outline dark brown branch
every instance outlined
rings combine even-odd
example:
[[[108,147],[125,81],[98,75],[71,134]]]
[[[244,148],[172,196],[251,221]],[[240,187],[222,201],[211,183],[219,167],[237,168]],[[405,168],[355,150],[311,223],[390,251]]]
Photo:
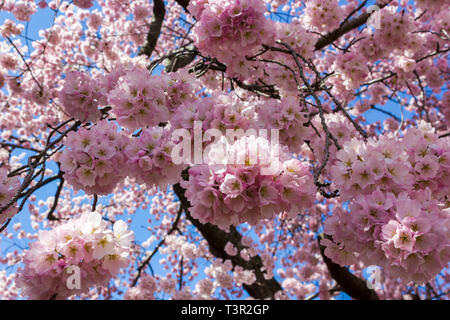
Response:
[[[94,212],[96,211],[96,208],[98,200],[98,195],[96,194],[94,194],[94,197],[91,211]]]
[[[168,64],[166,68],[167,72],[176,72],[178,69],[183,68],[195,60],[196,56],[196,53],[188,50],[184,50],[183,52],[177,53],[170,59]]]
[[[333,31],[323,36],[316,42],[315,46],[315,50],[320,50],[331,44],[345,34],[365,24],[371,15],[370,13],[364,13],[359,16],[344,23],[340,27]],[[381,4],[377,3],[377,6],[381,9],[387,5],[392,1],[390,1],[385,4]]]
[[[38,153],[39,153],[42,151],[31,147],[26,147],[21,145],[5,142],[0,142],[0,146],[4,147],[8,147],[14,149],[22,149],[32,151]]]
[[[10,44],[14,47],[15,51],[18,53],[25,65],[27,69],[30,73],[32,78],[34,81],[38,86],[41,92],[42,92],[43,88],[42,86],[36,78],[30,66],[27,62],[25,58],[21,52],[14,43],[9,37],[6,37],[6,38]]]
[[[239,266],[247,270],[253,271],[256,277],[256,281],[250,285],[243,284],[244,289],[255,299],[261,299],[274,298],[276,292],[282,290],[281,286],[275,278],[266,279],[262,260],[259,255],[251,257],[249,261],[244,260],[239,254],[232,256],[228,255],[225,251],[225,245],[230,242],[240,251],[246,248],[241,242],[242,236],[235,227],[231,227],[229,232],[224,231],[216,226],[209,223],[203,224],[189,214],[190,203],[184,195],[185,191],[178,183],[172,187],[181,202],[188,219],[199,231],[208,243],[210,251],[215,257],[226,260],[231,260],[233,266]]]
[[[47,219],[52,221],[59,220],[59,218],[55,217],[54,214],[58,204],[61,192],[63,188],[65,181],[61,172],[59,174],[59,179],[60,181],[57,188],[54,198],[52,206],[49,211],[47,215]]]
[[[341,290],[349,295],[353,298],[359,300],[379,300],[378,296],[374,290],[368,288],[366,282],[352,274],[348,269],[332,262],[324,253],[325,247],[320,244],[321,240],[325,238],[321,235],[318,239],[319,246],[321,255],[332,277],[337,283],[340,286]]]
[[[333,191],[330,195],[321,188],[329,186],[329,184],[320,182],[319,178],[327,163],[329,158],[329,149],[331,144],[331,140],[333,141],[337,149],[340,150],[341,148],[337,140],[329,130],[325,120],[324,112],[321,101],[312,88],[310,83],[306,77],[302,66],[298,58],[299,56],[292,48],[292,47],[287,44],[281,42],[279,43],[287,48],[287,50],[283,49],[274,48],[274,50],[283,52],[292,55],[299,72],[300,77],[306,86],[309,93],[314,99],[316,103],[316,106],[319,110],[319,115],[321,122],[322,127],[326,134],[325,139],[324,158],[321,164],[314,174],[314,182],[318,189],[318,190],[324,197],[329,198],[338,197],[338,190]],[[321,79],[320,75],[318,79]]]
[[[7,222],[3,225],[0,227],[0,234],[5,228],[6,230],[6,228],[9,224],[11,222],[11,218],[8,218]]]
[[[338,292],[340,292],[343,290],[339,287],[340,286],[336,284],[333,288],[331,288],[327,291],[332,295]],[[318,297],[319,297],[320,293],[319,292],[315,294],[304,299],[307,301],[312,300]]]
[[[81,122],[77,121],[71,126],[59,135],[55,140],[51,140],[55,133],[70,122],[74,120],[71,119],[64,122],[50,132],[47,138],[45,148],[38,154],[30,157],[27,164],[23,167],[13,171],[8,174],[8,177],[10,177],[21,174],[22,169],[28,169],[28,172],[19,188],[12,199],[7,204],[0,208],[0,215],[17,201],[22,198],[25,198],[19,208],[19,212],[21,210],[27,198],[35,191],[41,187],[55,180],[59,179],[59,175],[47,179],[42,181],[42,178],[36,185],[32,186],[29,190],[25,191],[36,177],[35,172],[36,168],[42,165],[45,166],[45,162],[53,155],[47,153],[50,149],[54,148],[68,133],[77,129],[81,124]],[[37,173],[41,172],[41,170]]]
[[[163,0],[153,0],[153,13],[154,15],[151,22],[145,45],[141,48],[140,55],[145,55],[150,58],[152,53],[156,46],[159,36],[161,32],[162,25],[165,15],[165,6]]]
[[[187,12],[189,12],[187,8],[187,7],[189,4],[190,0],[175,0],[179,5],[183,7],[183,9]]]
[[[355,14],[360,10],[366,5],[368,0],[365,0],[357,7],[348,14],[348,15],[340,25],[341,26],[342,26],[348,22],[353,16]]]
[[[410,91],[412,96],[415,101],[418,108],[420,115],[423,111],[425,114],[426,118],[429,123],[432,123],[430,117],[429,113],[425,106],[426,106],[426,101],[427,97],[426,94],[425,89],[419,75],[415,69],[413,72],[416,77],[418,81],[418,84],[421,90],[422,98],[422,104],[419,104],[417,98],[409,86],[408,82],[407,84],[408,88]]]
[[[290,46],[284,43],[280,43],[290,49],[292,53],[294,53],[307,65],[308,65],[311,70],[315,73],[318,80],[321,84],[321,86],[325,91],[330,98],[332,99],[338,110],[341,110],[344,114],[346,118],[350,121],[358,132],[366,139],[369,138],[367,134],[361,127],[348,113],[342,105],[332,93],[326,85],[321,74],[310,60],[308,60],[294,51],[293,50]]]
[[[275,89],[273,85],[267,85],[251,84],[247,84],[240,80],[236,78],[232,78],[234,79],[230,79],[230,80],[235,82],[240,88],[253,92],[258,95],[264,96],[266,97],[270,97],[277,100],[281,98],[278,91]]]
[[[365,24],[369,18],[371,14],[369,13],[365,13],[358,16],[358,17],[345,22],[337,29],[319,38],[315,45],[315,50],[320,50],[331,44],[345,34]],[[227,71],[225,65],[215,65],[207,67],[206,71],[211,70],[215,70],[223,72]],[[151,39],[156,43],[157,38],[160,32],[160,27],[156,35],[152,34],[150,29],[147,39],[147,43]],[[189,3],[189,0],[174,0],[179,4],[187,11],[187,7]],[[377,4],[380,9],[388,5],[392,0],[384,4]],[[250,60],[261,54],[261,53],[248,59]],[[190,56],[189,58],[193,60],[194,57]],[[349,18],[352,16],[350,14]],[[151,56],[147,54],[149,57]]]
[[[388,115],[396,120],[396,121],[401,122],[402,120],[398,117],[392,113],[390,112],[377,107],[376,105],[372,105],[371,108],[371,110],[375,110],[385,114]]]
[[[416,60],[416,63],[420,62],[431,57],[433,57],[441,53],[446,53],[450,51],[450,48],[445,48],[442,50],[439,49],[439,43],[437,47],[437,50],[421,58]]]

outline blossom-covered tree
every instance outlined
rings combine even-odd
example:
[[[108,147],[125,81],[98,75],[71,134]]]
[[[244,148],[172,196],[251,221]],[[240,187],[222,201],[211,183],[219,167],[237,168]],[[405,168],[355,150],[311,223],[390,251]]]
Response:
[[[397,0],[166,0],[39,0],[0,1],[0,298],[63,299],[337,299],[349,296],[355,299],[445,299],[449,298],[450,226],[450,97],[449,84],[450,0],[417,1]],[[377,278],[368,272],[377,266]]]

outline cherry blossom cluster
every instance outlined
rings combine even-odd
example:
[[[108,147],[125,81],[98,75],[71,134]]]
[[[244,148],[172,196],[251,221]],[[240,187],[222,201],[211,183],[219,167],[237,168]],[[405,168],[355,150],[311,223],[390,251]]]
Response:
[[[366,144],[354,139],[344,145],[342,149],[336,154],[337,162],[331,169],[331,175],[336,186],[342,191],[341,196],[346,200],[356,197],[363,194],[372,192],[379,186],[382,191],[398,193],[404,191],[419,189],[430,188],[436,199],[442,200],[450,191],[450,187],[447,182],[450,174],[450,146],[447,140],[438,138],[429,124],[421,122],[418,128],[410,128],[401,141],[393,136],[381,136],[378,141],[371,140]]]
[[[389,51],[396,48],[400,48],[408,46],[413,37],[405,36],[409,35],[414,28],[413,16],[410,14],[399,14],[394,11],[396,7],[389,7],[389,6],[382,9],[380,13],[381,19],[381,28],[376,30],[374,34],[374,39],[378,45]]]
[[[338,27],[344,16],[344,12],[340,5],[338,0],[311,0],[306,2],[305,15],[305,24],[313,27],[320,32],[328,32]]]
[[[90,194],[98,194],[102,195],[111,193],[119,182],[128,174],[127,168],[125,165],[126,158],[124,154],[125,147],[129,144],[127,137],[117,131],[117,127],[111,122],[102,120],[89,129],[81,128],[77,131],[73,131],[68,134],[65,143],[65,148],[60,156],[61,169],[64,173],[64,178],[77,190],[81,189]]]
[[[448,8],[450,5],[450,1],[448,0],[416,0],[416,4],[418,8],[429,11],[434,12],[438,12],[441,10],[445,11],[444,8]]]
[[[411,33],[414,28],[414,24],[413,17],[410,13],[402,14],[396,11],[397,8],[392,6],[388,6],[382,9],[381,9],[378,15],[380,20],[380,28],[376,29],[373,35],[373,41],[382,51],[389,53],[395,49],[400,49],[408,47],[415,38]]]
[[[413,17],[409,12],[400,13],[395,10],[398,8],[389,6],[382,9],[378,13],[374,14],[377,26],[373,32],[370,28],[362,33],[362,40],[356,44],[354,50],[360,59],[371,62],[388,57],[392,58],[402,72],[409,72],[414,69],[415,63],[413,60],[415,53],[423,51],[424,56],[427,53],[424,50],[427,45],[427,35],[421,33],[413,32],[415,28],[414,24]]]
[[[147,129],[142,130],[138,137],[134,137],[129,140],[124,152],[127,158],[127,164],[129,167],[130,176],[136,178],[137,182],[146,184],[149,186],[158,185],[161,189],[165,189],[167,185],[176,183],[180,179],[181,173],[184,168],[184,164],[179,163],[175,164],[172,160],[172,151],[175,145],[171,140],[172,132],[169,128],[156,127],[152,127]]]
[[[112,108],[112,112],[117,118],[118,123],[122,126],[131,130],[142,128],[149,126],[156,126],[160,123],[169,121],[169,111],[164,90],[166,85],[166,78],[159,76],[151,76],[145,68],[136,67],[126,71],[123,75],[118,78],[117,83],[113,90],[108,93],[108,101]]]
[[[198,84],[194,75],[189,73],[186,69],[182,69],[176,72],[167,74],[167,85],[165,89],[167,96],[167,105],[170,111],[173,112],[183,103],[190,103],[194,102],[197,98],[195,94],[199,89]]]
[[[32,14],[33,15],[37,10],[37,5],[33,2],[35,1],[20,0],[16,1],[9,0],[3,2],[2,10],[8,11],[12,13],[18,21],[29,21]]]
[[[340,146],[353,138],[358,134],[355,128],[345,116],[339,113],[329,113],[324,116],[327,129],[333,136]],[[319,131],[320,137],[313,128],[309,132],[310,134],[308,138],[310,147],[314,150],[313,154],[309,148],[304,148],[303,152],[304,152],[306,156],[312,159],[316,159],[321,162],[322,162],[325,156],[324,145],[325,137],[325,133],[322,128],[320,116],[318,115],[311,120],[311,127],[314,127]],[[332,141],[329,148],[328,164],[331,165],[336,161],[336,156],[337,148]],[[329,107],[329,105],[325,105],[324,107]]]
[[[326,254],[336,262],[343,265],[355,263],[357,259],[368,264],[378,264],[386,268],[390,275],[400,277],[406,281],[424,282],[435,276],[450,261],[448,219],[448,195],[450,191],[448,184],[450,173],[450,145],[447,139],[439,139],[429,124],[421,122],[418,127],[409,129],[401,140],[392,136],[381,136],[378,141],[370,140],[367,144],[354,139],[345,144],[336,156],[337,162],[331,169],[334,183],[341,193],[342,200],[351,200],[348,212],[340,208],[333,209],[333,216],[327,219],[325,232],[333,237],[334,243],[328,240],[324,243],[327,247]]]
[[[184,69],[174,73],[151,76],[146,69],[136,66],[129,67],[119,64],[113,71],[101,76],[96,79],[87,72],[75,71],[69,72],[65,80],[63,88],[60,92],[59,97],[65,112],[70,116],[82,121],[90,121],[95,122],[101,118],[99,107],[109,103],[112,108],[112,112],[117,118],[119,124],[129,129],[134,130],[148,126],[153,126],[169,120],[169,111],[174,112],[182,103],[193,103],[197,98],[195,94],[199,89],[195,76],[190,74]],[[11,55],[1,55],[0,60],[1,64],[13,69],[16,62]],[[33,92],[40,88],[34,88],[31,97],[38,102],[44,101],[47,97],[48,93]]]
[[[441,111],[445,116],[447,124],[447,126],[449,126],[450,128],[450,91],[446,91],[443,95],[441,110]]]
[[[5,53],[1,55],[0,56],[0,66],[1,66],[6,69],[13,70],[16,68],[18,62],[15,56],[11,53]]]
[[[450,12],[447,10],[442,10],[437,13],[433,18],[432,25],[433,30],[437,32],[441,32],[442,29],[442,31],[447,33],[448,34],[450,30]]]
[[[240,286],[244,284],[249,285],[253,284],[256,280],[255,275],[239,266],[233,267],[231,260],[227,260],[223,261],[219,260],[214,260],[212,265],[205,269],[205,274],[212,279],[214,279],[214,282],[208,284],[204,282],[198,287],[199,291],[204,291],[204,293],[213,291],[216,287],[231,289],[234,283]]]
[[[77,6],[84,9],[88,9],[93,6],[93,0],[73,0],[73,3]]]
[[[265,19],[264,15],[265,11],[264,2],[256,0],[229,0],[225,1],[215,0],[207,1],[190,1],[188,9],[194,16],[198,22],[194,28],[194,36],[195,44],[204,55],[209,55],[216,58],[227,65],[227,74],[234,76],[248,75],[250,64],[244,57],[255,54],[260,45],[273,33],[273,27],[269,20]]]
[[[217,225],[223,229],[228,229],[230,225],[237,225],[244,222],[254,224],[261,219],[270,218],[279,213],[285,212],[292,216],[296,215],[313,204],[316,190],[308,165],[297,159],[287,160],[285,152],[279,145],[269,145],[268,141],[261,137],[245,136],[233,143],[229,143],[225,140],[212,146],[209,155],[209,164],[194,166],[189,171],[189,181],[183,181],[182,186],[187,189],[186,196],[192,205],[191,214],[202,223],[209,222]]]
[[[64,110],[69,116],[82,121],[88,121],[95,122],[101,118],[101,113],[98,107],[106,104],[106,98],[103,92],[103,88],[99,84],[89,73],[78,71],[70,71],[67,75],[62,89],[59,94],[59,98]]]
[[[49,101],[50,97],[50,91],[46,88],[40,87],[36,84],[35,83],[29,92],[28,92],[27,96],[28,100],[32,101],[38,105],[42,106],[46,105]]]
[[[280,92],[281,96],[287,96],[291,95],[298,90],[295,78],[299,76],[295,71],[297,68],[294,61],[291,57],[283,57],[281,61],[278,53],[268,51],[264,55],[264,61],[278,61],[282,62],[281,64],[275,63],[267,63],[264,67],[265,75],[267,78],[267,83],[273,83]],[[307,31],[303,26],[300,19],[293,19],[289,24],[277,22],[274,22],[275,32],[276,39],[290,46],[299,54],[308,59],[312,58],[314,56],[315,44],[318,37],[315,33]]]
[[[0,168],[0,208],[6,207],[14,197],[20,185],[20,181],[17,176],[13,177],[8,177],[8,171],[4,168]],[[4,211],[5,212],[0,213],[0,225],[5,223],[9,219],[13,217],[17,212],[17,205],[13,205]]]
[[[333,67],[336,71],[340,79],[335,81],[343,82],[342,83],[346,90],[355,90],[363,83],[369,72],[367,68],[366,62],[363,56],[359,52],[355,51],[351,51],[343,54],[338,55],[337,59],[335,61]]]
[[[9,19],[6,19],[0,27],[0,34],[4,37],[11,37],[16,36],[22,33],[24,26],[20,24],[17,24],[13,21]]]
[[[281,65],[274,63],[270,63],[265,67],[265,71],[268,75],[270,83],[274,83],[276,88],[282,96],[287,96],[295,94],[297,91],[297,83],[295,79],[297,75],[288,69]],[[295,68],[293,65],[293,61],[287,60],[285,65],[291,68]]]
[[[205,254],[205,248],[197,245],[198,244],[188,242],[186,237],[180,237],[173,235],[168,235],[166,238],[166,245],[163,249],[162,247],[160,253],[165,254],[176,253],[182,257],[187,260],[192,261],[200,257]]]
[[[125,294],[124,299],[127,300],[154,300],[155,298],[154,294],[157,290],[157,284],[155,278],[145,273],[140,276],[138,285],[134,287],[129,288]]]
[[[201,129],[206,130],[213,128],[221,130],[225,134],[226,129],[234,129],[238,128],[246,130],[253,126],[256,119],[255,107],[249,103],[242,102],[235,96],[230,94],[215,95],[203,98],[199,101],[189,102],[181,104],[171,119],[171,123],[174,128],[194,129],[194,121],[201,121],[202,127]]]
[[[433,197],[430,189],[408,194],[404,191],[397,196],[393,193],[383,192],[377,188],[373,193],[355,198],[349,207],[349,212],[337,207],[333,212],[333,216],[326,219],[324,231],[333,237],[333,241],[324,239],[321,244],[326,245],[325,254],[335,262],[341,265],[351,265],[359,261],[363,262],[366,266],[373,265],[380,265],[392,277],[399,277],[406,282],[425,283],[437,275],[450,262],[449,219],[449,208],[444,209]]]
[[[289,24],[283,23],[275,23],[276,31],[276,35],[277,39],[291,46],[295,51],[301,55],[306,58],[312,58],[315,48],[315,44],[317,40],[318,36],[312,32],[308,32],[303,26],[300,19],[293,19]]]
[[[309,138],[309,128],[304,126],[308,121],[307,113],[303,111],[297,98],[292,96],[290,96],[280,100],[280,101],[272,99],[264,102],[257,106],[257,110],[258,116],[265,126],[270,128],[279,130],[279,134],[280,142],[289,148],[289,151],[296,153],[300,153],[305,138]]]
[[[116,276],[120,269],[128,266],[130,249],[134,238],[134,232],[127,230],[127,224],[120,220],[115,222],[112,230],[108,228],[108,223],[104,221],[99,213],[85,213],[77,219],[73,219],[50,230],[39,230],[38,241],[31,243],[23,258],[24,268],[19,271],[19,276],[15,283],[22,289],[22,295],[34,299],[64,299],[75,294],[87,293],[90,287],[106,285],[111,278]],[[71,277],[80,276],[79,280]]]

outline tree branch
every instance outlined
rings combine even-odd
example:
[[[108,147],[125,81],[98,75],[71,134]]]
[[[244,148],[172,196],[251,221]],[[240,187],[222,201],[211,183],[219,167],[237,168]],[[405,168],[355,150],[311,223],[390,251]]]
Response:
[[[320,50],[331,44],[338,39],[343,35],[365,24],[371,15],[370,13],[364,13],[354,19],[349,20],[333,31],[323,36],[316,42],[315,46],[315,50]],[[376,4],[380,9],[388,5],[391,1],[384,4]]]
[[[353,298],[359,300],[379,300],[378,296],[374,290],[368,288],[365,281],[361,279],[350,273],[348,269],[332,262],[324,253],[325,247],[320,244],[320,241],[325,237],[322,235],[318,237],[318,242],[320,250],[321,255],[332,277],[337,283],[340,287],[342,291],[346,292],[348,294]]]
[[[185,191],[178,183],[173,188],[181,203],[184,208],[188,220],[197,228],[209,245],[210,252],[218,258],[231,260],[233,266],[239,266],[243,268],[254,272],[256,277],[256,281],[250,285],[243,284],[244,289],[255,299],[261,299],[274,298],[276,292],[282,290],[281,286],[274,278],[266,279],[263,269],[264,267],[262,260],[258,255],[250,258],[249,262],[245,260],[238,254],[232,257],[225,252],[225,245],[230,242],[240,251],[246,248],[241,242],[242,236],[235,227],[231,227],[229,233],[209,223],[203,224],[189,214],[190,203],[184,195]]]
[[[149,31],[147,35],[147,39],[145,45],[141,48],[140,55],[145,55],[150,58],[152,53],[156,46],[161,30],[162,25],[165,15],[165,6],[163,0],[154,0],[153,14],[154,14],[151,22]]]
[[[166,239],[167,236],[171,235],[174,231],[179,231],[178,227],[178,223],[179,223],[182,211],[182,206],[180,206],[180,208],[174,221],[171,228],[167,233],[165,237],[159,242],[151,254],[144,260],[142,262],[138,267],[137,270],[137,274],[132,283],[131,287],[137,286],[136,285],[141,275],[143,270],[150,262],[153,257],[165,243]]]
[[[183,7],[186,12],[189,12],[187,8],[187,7],[189,4],[190,0],[175,0],[179,5]]]

